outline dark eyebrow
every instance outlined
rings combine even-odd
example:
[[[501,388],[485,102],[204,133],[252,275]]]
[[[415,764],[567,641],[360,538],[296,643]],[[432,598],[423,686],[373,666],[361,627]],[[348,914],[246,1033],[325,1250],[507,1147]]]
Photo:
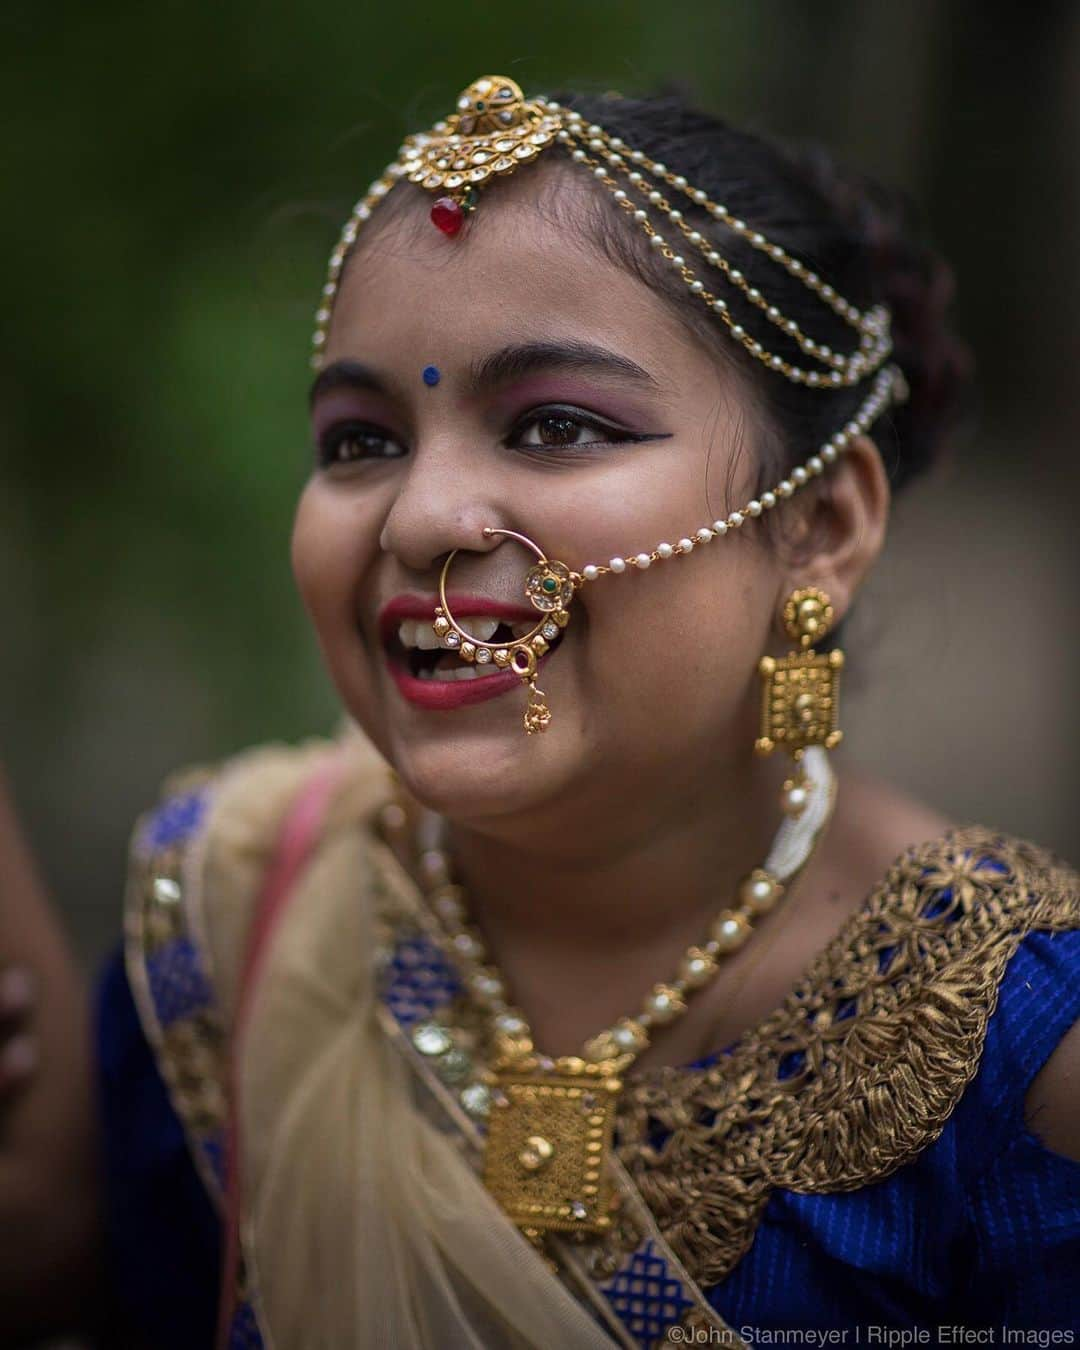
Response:
[[[309,406],[313,405],[318,397],[337,388],[363,389],[382,394],[390,393],[388,385],[373,368],[354,360],[339,360],[319,372],[309,389]]]
[[[499,386],[541,370],[558,369],[613,375],[656,391],[660,385],[649,372],[627,357],[599,346],[572,340],[562,341],[541,341],[512,345],[473,362],[469,370],[469,382],[473,391]],[[390,383],[371,367],[354,360],[339,360],[320,372],[313,382],[309,394],[309,404],[313,404],[319,396],[337,388],[362,389],[382,394],[391,394]]]
[[[654,390],[660,389],[658,383],[650,373],[627,357],[599,346],[572,340],[562,341],[540,341],[510,346],[474,362],[469,372],[473,387],[498,386],[541,370],[556,368],[590,373],[615,375]]]

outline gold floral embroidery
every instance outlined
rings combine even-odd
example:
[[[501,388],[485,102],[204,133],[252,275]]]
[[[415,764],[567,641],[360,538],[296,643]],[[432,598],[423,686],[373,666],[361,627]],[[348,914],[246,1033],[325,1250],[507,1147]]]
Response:
[[[1043,849],[975,826],[955,830],[901,855],[869,899],[814,961],[780,1008],[741,1038],[734,1051],[712,1067],[695,1072],[661,1069],[634,1074],[619,1123],[620,1154],[664,1235],[697,1281],[706,1286],[722,1281],[748,1249],[771,1191],[780,1187],[808,1194],[852,1190],[883,1178],[912,1159],[938,1136],[976,1070],[1006,964],[1028,931],[1080,928],[1080,891],[1076,873]]]

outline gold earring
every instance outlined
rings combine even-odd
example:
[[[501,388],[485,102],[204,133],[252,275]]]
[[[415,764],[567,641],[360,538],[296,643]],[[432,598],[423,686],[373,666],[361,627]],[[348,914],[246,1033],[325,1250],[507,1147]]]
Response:
[[[834,613],[828,594],[813,586],[794,590],[785,603],[782,615],[784,629],[800,647],[782,658],[762,657],[758,668],[763,681],[760,735],[755,743],[755,751],[766,756],[779,746],[789,751],[796,764],[793,772],[783,785],[782,804],[786,813],[797,816],[805,809],[812,784],[807,779],[802,758],[807,747],[819,744],[830,750],[840,743],[843,733],[838,727],[839,674],[845,660],[839,648],[822,655],[812,651],[813,645],[824,638],[833,625]]]
[[[544,701],[545,693],[536,686],[537,660],[559,636],[569,620],[568,606],[584,578],[560,561],[549,559],[534,541],[512,530],[483,527],[483,536],[505,535],[517,540],[535,553],[539,561],[528,571],[524,586],[525,597],[543,616],[532,630],[508,643],[496,644],[479,639],[462,628],[453,617],[446,598],[446,578],[458,548],[452,551],[444,564],[439,581],[440,604],[435,609],[434,631],[447,648],[454,649],[465,661],[482,665],[490,662],[513,671],[530,690],[524,717],[524,727],[528,734],[545,731],[552,716]]]

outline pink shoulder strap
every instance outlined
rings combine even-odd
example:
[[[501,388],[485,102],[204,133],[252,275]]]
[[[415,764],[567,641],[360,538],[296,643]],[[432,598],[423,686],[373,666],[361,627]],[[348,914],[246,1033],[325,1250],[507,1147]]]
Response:
[[[236,1309],[240,1254],[239,1233],[240,1200],[239,1055],[253,994],[278,921],[319,838],[326,811],[345,768],[345,754],[337,748],[327,754],[303,785],[287,809],[256,904],[242,969],[237,1008],[230,1046],[228,1076],[230,1099],[226,1151],[227,1186],[224,1243],[217,1340],[219,1350],[227,1350]]]

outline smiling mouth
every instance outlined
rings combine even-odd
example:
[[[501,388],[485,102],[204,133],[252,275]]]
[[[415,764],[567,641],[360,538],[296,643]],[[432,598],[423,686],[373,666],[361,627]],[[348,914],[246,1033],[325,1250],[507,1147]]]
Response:
[[[507,668],[492,659],[483,660],[484,647],[478,649],[478,660],[466,663],[456,651],[447,649],[436,635],[430,622],[418,620],[404,620],[386,641],[387,660],[416,680],[440,683],[464,680],[482,680],[507,673]],[[508,652],[512,645],[535,627],[535,622],[511,623],[495,620],[488,616],[463,616],[459,621],[462,628],[481,642],[489,645],[497,650],[503,646]],[[548,653],[553,653],[562,642],[562,629],[549,643]]]

